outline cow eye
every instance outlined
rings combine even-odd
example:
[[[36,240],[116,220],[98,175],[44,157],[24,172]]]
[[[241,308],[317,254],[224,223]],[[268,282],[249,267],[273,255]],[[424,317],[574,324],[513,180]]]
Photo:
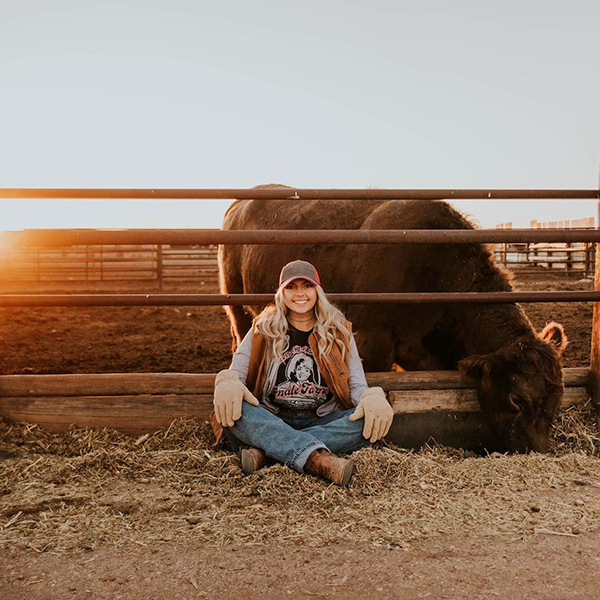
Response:
[[[508,397],[510,407],[514,412],[518,412],[522,410],[525,403],[525,399],[517,394],[511,393]]]

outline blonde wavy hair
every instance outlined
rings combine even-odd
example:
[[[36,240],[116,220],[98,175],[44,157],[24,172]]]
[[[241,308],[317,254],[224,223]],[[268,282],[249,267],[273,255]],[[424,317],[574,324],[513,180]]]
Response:
[[[351,326],[340,309],[333,305],[327,298],[321,286],[315,285],[317,300],[314,308],[316,320],[313,331],[317,339],[318,351],[321,356],[330,352],[335,343],[339,348],[345,361],[352,339]],[[281,356],[289,347],[288,323],[287,318],[288,309],[284,303],[283,288],[279,288],[275,295],[275,303],[266,307],[254,320],[253,328],[264,336],[268,345],[267,360],[269,366],[275,362],[279,361]]]

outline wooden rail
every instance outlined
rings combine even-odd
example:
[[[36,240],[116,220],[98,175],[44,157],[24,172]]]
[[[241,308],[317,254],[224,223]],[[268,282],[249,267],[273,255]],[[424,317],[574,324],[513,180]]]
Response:
[[[69,426],[114,428],[131,435],[153,432],[167,427],[176,418],[207,418],[211,409],[215,374],[147,373],[124,374],[10,375],[0,376],[0,416],[16,422],[34,423],[56,432],[66,430]],[[381,386],[388,394],[396,416],[389,438],[403,447],[418,447],[433,438],[441,443],[458,447],[490,447],[491,433],[483,421],[474,386],[454,371],[367,373],[369,386]],[[565,381],[564,408],[586,402],[589,398],[589,369],[585,368],[564,369]]]

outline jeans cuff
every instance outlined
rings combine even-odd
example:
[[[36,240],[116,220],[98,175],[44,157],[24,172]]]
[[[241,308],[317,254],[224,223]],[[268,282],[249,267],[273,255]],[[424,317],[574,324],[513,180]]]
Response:
[[[300,473],[304,473],[304,466],[310,455],[314,451],[321,448],[328,450],[324,443],[318,442],[312,442],[297,453],[294,458],[292,464],[293,469]]]

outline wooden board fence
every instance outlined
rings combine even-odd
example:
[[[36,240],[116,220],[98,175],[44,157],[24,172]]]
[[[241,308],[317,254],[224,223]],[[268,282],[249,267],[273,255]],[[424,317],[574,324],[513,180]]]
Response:
[[[211,408],[215,374],[148,373],[112,374],[39,375],[0,375],[0,416],[12,421],[38,424],[52,431],[64,431],[70,426],[115,428],[133,436],[153,432],[168,427],[175,418],[208,418]],[[483,421],[473,386],[454,371],[367,373],[369,386],[380,386],[387,392],[396,417],[388,439],[404,447],[418,447],[433,439],[447,445],[466,448],[490,447],[493,443],[492,435]],[[565,392],[562,408],[588,401],[589,368],[571,368],[565,370]]]

